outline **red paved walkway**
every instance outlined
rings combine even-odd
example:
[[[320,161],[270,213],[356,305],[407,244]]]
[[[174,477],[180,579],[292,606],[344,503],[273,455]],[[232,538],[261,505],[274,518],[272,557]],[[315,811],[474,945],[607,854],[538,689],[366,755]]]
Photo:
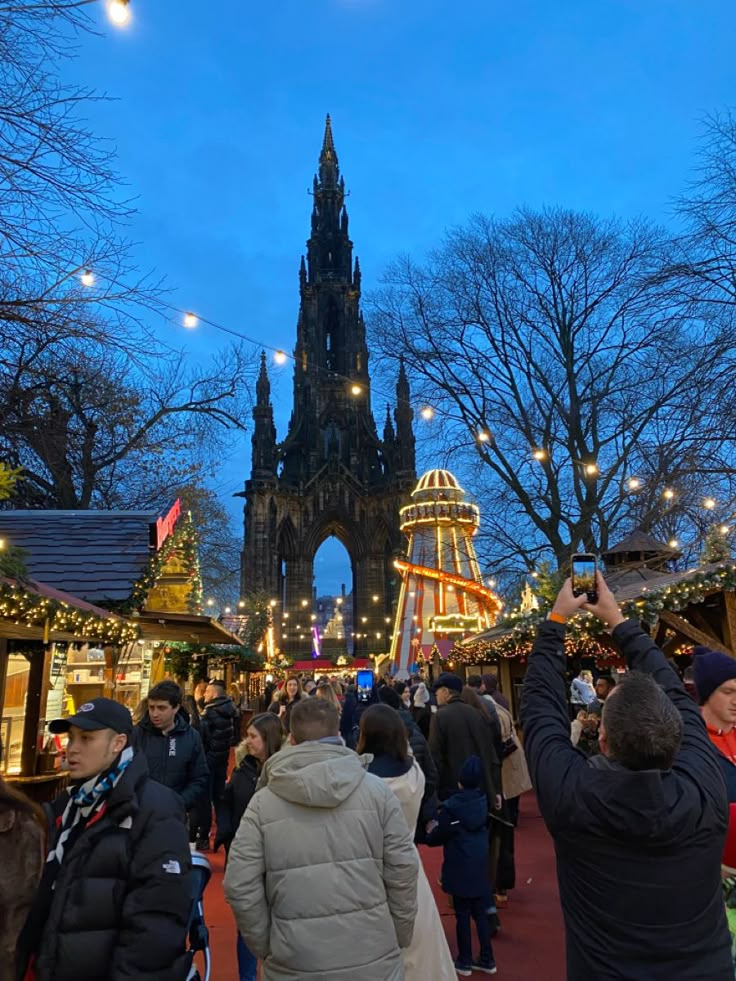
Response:
[[[552,843],[539,815],[533,795],[522,796],[520,821],[516,839],[517,865],[517,887],[512,893],[508,908],[501,913],[502,927],[493,942],[499,978],[505,981],[565,981],[563,928],[558,896]],[[222,894],[223,854],[209,855],[215,873],[206,892],[205,911],[210,933],[213,958],[212,981],[237,981],[234,922]],[[447,908],[446,898],[436,885],[443,850],[422,848],[421,853],[429,879],[433,886],[451,949],[455,956],[454,915]]]

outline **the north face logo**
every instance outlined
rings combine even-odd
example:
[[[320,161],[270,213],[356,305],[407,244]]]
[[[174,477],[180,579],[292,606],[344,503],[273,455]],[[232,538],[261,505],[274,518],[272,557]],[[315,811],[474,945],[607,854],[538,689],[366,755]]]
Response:
[[[181,874],[181,870],[180,863],[177,861],[172,859],[162,865],[163,870],[168,873],[173,874]]]

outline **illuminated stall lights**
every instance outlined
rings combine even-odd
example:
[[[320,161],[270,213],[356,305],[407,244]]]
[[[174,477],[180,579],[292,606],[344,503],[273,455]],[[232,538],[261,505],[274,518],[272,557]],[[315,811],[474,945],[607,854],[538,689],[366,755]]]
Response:
[[[60,600],[48,598],[26,589],[19,583],[10,581],[0,581],[0,619],[11,620],[14,624],[34,628],[45,628],[45,634],[65,633],[79,638],[92,639],[113,644],[123,644],[135,641],[141,632],[139,626],[114,615],[102,616],[98,613],[78,608]]]
[[[656,581],[643,588],[641,596],[620,605],[623,616],[654,624],[662,610],[677,612],[691,605],[703,602],[707,595],[719,590],[736,590],[736,562],[731,560],[706,569],[693,569],[685,578],[656,587]],[[480,663],[493,657],[524,658],[530,651],[539,625],[545,618],[546,610],[541,614],[537,611],[522,613],[517,611],[496,623],[497,628],[508,628],[502,636],[487,640],[479,639],[455,644],[452,654],[466,664]],[[603,625],[592,615],[584,613],[569,620],[566,641],[566,653],[599,658],[616,656],[616,652],[600,640],[605,634]]]

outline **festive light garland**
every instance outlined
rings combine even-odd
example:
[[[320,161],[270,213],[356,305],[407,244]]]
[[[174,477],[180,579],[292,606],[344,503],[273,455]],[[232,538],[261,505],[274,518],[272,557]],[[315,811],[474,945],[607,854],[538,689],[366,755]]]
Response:
[[[657,587],[656,582],[642,588],[640,597],[621,603],[621,612],[626,617],[654,624],[662,610],[677,612],[693,604],[701,603],[707,595],[717,590],[736,590],[736,562],[730,560],[707,569],[695,569],[685,578]],[[455,646],[449,655],[462,663],[478,663],[493,657],[524,658],[531,650],[538,626],[545,618],[547,610],[526,613],[514,612],[498,622],[497,627],[508,629],[508,633],[496,639],[469,641]],[[608,644],[600,640],[604,634],[604,626],[594,615],[583,613],[569,620],[565,644],[567,654],[615,660],[617,652]]]
[[[95,613],[74,607],[62,601],[48,598],[26,590],[19,581],[11,585],[0,581],[0,619],[28,627],[45,627],[48,620],[48,635],[64,632],[79,638],[92,639],[112,644],[123,644],[133,642],[139,637],[140,629],[138,625],[116,616],[102,617]]]

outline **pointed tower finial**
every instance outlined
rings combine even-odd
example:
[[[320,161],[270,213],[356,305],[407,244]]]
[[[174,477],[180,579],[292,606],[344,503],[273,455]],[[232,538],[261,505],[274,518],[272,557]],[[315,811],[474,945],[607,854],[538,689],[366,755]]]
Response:
[[[261,356],[259,376],[256,385],[257,403],[260,405],[267,405],[270,397],[270,383],[268,378],[266,353],[262,350]]]
[[[319,184],[327,188],[337,188],[339,184],[339,172],[338,159],[334,142],[330,114],[326,118],[325,129],[322,148],[319,159]],[[338,214],[343,202],[342,195],[337,207]]]
[[[325,129],[322,149],[320,157],[320,163],[324,162],[326,159],[337,160],[332,130],[330,113],[326,115]]]

